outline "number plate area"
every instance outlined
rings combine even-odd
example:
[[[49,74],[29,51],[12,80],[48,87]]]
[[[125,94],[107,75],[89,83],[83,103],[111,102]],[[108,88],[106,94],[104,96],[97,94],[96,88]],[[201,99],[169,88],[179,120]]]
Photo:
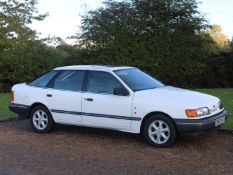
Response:
[[[224,123],[225,123],[225,117],[221,117],[221,118],[215,120],[215,126],[218,126]]]

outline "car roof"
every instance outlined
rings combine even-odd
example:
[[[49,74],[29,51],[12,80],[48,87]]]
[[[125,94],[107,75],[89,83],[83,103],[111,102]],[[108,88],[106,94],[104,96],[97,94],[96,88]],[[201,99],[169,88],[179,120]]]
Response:
[[[54,70],[98,70],[113,71],[123,69],[128,69],[133,68],[135,67],[125,66],[113,66],[109,65],[111,66],[107,65],[74,65],[72,66],[68,66],[55,68]]]

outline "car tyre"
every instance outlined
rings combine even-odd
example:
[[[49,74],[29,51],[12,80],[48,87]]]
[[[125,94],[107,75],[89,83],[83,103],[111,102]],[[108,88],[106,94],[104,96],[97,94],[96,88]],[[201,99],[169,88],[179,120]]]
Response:
[[[159,114],[152,116],[146,120],[144,126],[143,131],[144,137],[147,143],[152,146],[154,147],[161,148],[165,148],[169,147],[175,142],[176,138],[176,130],[173,122],[170,118],[165,115]]]
[[[43,134],[51,132],[55,124],[51,114],[50,112],[45,106],[41,105],[36,105],[32,110],[30,114],[30,122],[33,129],[36,133]]]

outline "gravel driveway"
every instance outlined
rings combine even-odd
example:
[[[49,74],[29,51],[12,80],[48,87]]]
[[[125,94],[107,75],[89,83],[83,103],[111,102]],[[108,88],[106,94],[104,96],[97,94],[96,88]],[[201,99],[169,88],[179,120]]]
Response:
[[[166,149],[158,149],[147,146],[144,142],[143,139],[136,135],[104,130],[70,126],[57,125],[52,133],[45,135],[38,135],[31,130],[28,119],[23,121],[13,121],[0,123],[0,175],[7,175],[12,174],[16,175],[63,174],[78,174],[82,175],[89,174],[97,175],[98,174],[125,174],[129,175],[140,174],[199,174],[233,174],[233,135],[220,133],[216,134],[204,139],[192,141],[179,140],[173,147]]]

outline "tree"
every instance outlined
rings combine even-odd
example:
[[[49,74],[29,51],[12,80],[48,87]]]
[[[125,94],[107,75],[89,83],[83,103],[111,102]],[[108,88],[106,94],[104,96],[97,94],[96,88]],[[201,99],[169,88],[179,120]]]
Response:
[[[214,24],[212,26],[211,24],[209,31],[210,35],[213,39],[218,45],[220,48],[224,48],[223,47],[228,45],[230,42],[230,41],[226,35],[222,33],[222,27],[220,25]]]
[[[2,53],[4,50],[11,49],[14,45],[15,44],[19,44],[26,41],[30,40],[34,40],[36,37],[36,31],[34,31],[28,27],[28,24],[31,24],[33,20],[37,20],[40,21],[44,19],[47,15],[48,14],[42,14],[44,15],[39,14],[36,8],[37,2],[36,0],[24,0],[20,1],[14,0],[6,0],[0,2],[0,34],[1,42],[0,44]]]
[[[82,21],[82,31],[79,36],[80,41],[84,47],[84,50],[88,58],[90,63],[104,64],[127,65],[137,66],[141,68],[169,84],[190,87],[198,86],[202,80],[203,74],[207,66],[203,63],[203,59],[207,58],[211,54],[206,47],[202,47],[213,43],[209,36],[202,33],[207,27],[207,22],[199,12],[197,4],[195,0],[180,0],[173,4],[171,0],[149,0],[145,1],[139,0],[132,0],[123,2],[113,1],[107,1],[103,7],[89,13]]]
[[[32,23],[33,20],[41,21],[48,15],[46,14],[42,15],[38,13],[36,6],[38,2],[35,0],[4,0],[0,2],[0,67],[0,81],[2,81],[2,87],[5,87],[5,82],[11,81],[12,66],[14,66],[15,64],[14,71],[18,72],[22,71],[24,60],[21,58],[19,58],[18,53],[22,53],[21,49],[23,50],[33,44],[33,45],[37,44],[36,38],[37,40],[36,32],[27,26]]]
[[[1,75],[6,83],[10,84],[10,85],[21,82],[25,82],[32,79],[37,76],[45,72],[54,68],[55,67],[63,65],[67,57],[67,53],[61,50],[55,49],[57,48],[47,46],[47,45],[42,43],[39,41],[29,41],[27,45],[18,45],[15,49],[7,51],[3,53],[2,54],[2,58],[0,64]]]
[[[63,64],[69,66],[67,65],[72,65],[85,64],[81,58],[81,51],[76,45],[72,46],[67,44],[62,44],[58,46],[57,45],[56,50],[59,51],[64,54],[64,59],[65,57]]]

